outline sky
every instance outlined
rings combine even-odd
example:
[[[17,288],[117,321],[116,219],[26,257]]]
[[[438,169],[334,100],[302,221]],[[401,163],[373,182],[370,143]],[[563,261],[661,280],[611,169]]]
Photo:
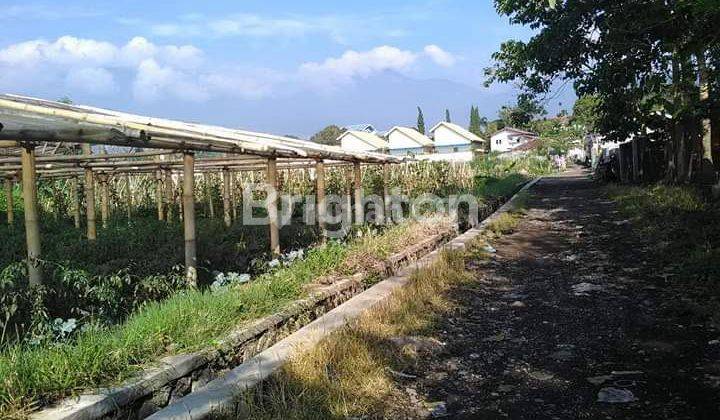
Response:
[[[533,34],[528,28],[510,25],[507,18],[498,16],[490,0],[280,1],[76,1],[27,1],[5,4],[0,9],[0,92],[54,99],[69,97],[76,103],[142,114],[281,134],[307,137],[329,124],[345,125],[369,123],[382,130],[397,125],[415,125],[418,105],[423,109],[429,127],[443,118],[447,107],[454,122],[466,125],[471,105],[477,105],[484,116],[494,119],[500,106],[514,102],[517,87],[500,84],[485,88],[483,69],[491,64],[491,56],[506,39],[526,39]],[[545,105],[551,113],[573,106],[574,94],[566,87]]]

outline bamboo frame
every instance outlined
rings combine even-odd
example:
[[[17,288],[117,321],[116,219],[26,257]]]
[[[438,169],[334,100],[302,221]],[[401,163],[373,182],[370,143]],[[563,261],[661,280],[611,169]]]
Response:
[[[4,187],[6,198],[6,216],[7,224],[11,226],[14,225],[14,208],[13,185],[13,180],[10,178],[6,178],[4,181]]]
[[[131,186],[131,177],[130,173],[125,175],[126,193],[126,212],[128,220],[132,219],[132,214],[133,198]]]
[[[109,177],[105,174],[99,174],[98,181],[100,185],[101,197],[101,215],[102,225],[103,229],[107,229],[109,221]]]
[[[389,164],[382,164],[383,180],[383,219],[379,222],[388,225],[392,223],[392,216],[391,212],[392,206],[390,193],[389,188]]]
[[[35,153],[33,147],[28,147],[22,149],[22,182],[24,209],[27,255],[27,262],[29,282],[30,286],[39,286],[43,283],[42,272],[40,265],[41,251],[40,233],[37,200],[37,183],[34,162]]]
[[[316,164],[316,194],[317,216],[318,226],[324,238],[326,235],[326,215],[327,209],[326,196],[325,167],[323,161],[319,160]]]
[[[159,221],[163,221],[165,219],[164,215],[163,194],[163,187],[162,172],[156,170],[155,174],[156,180],[156,194],[157,216]]]
[[[78,200],[78,178],[84,176],[88,241],[96,241],[95,171],[103,174],[100,180],[101,207],[103,226],[108,225],[110,200],[107,177],[113,174],[125,174],[127,190],[127,216],[131,217],[133,201],[130,174],[156,174],[156,196],[159,220],[172,220],[174,195],[173,173],[181,173],[182,199],[178,203],[185,232],[185,257],[188,285],[197,285],[197,262],[194,189],[196,173],[205,173],[205,186],[211,218],[215,212],[211,188],[212,174],[223,170],[222,188],[224,219],[229,226],[236,217],[234,171],[265,172],[269,192],[267,200],[271,252],[274,256],[280,254],[279,185],[278,169],[305,169],[315,167],[317,174],[318,223],[323,230],[327,211],[325,195],[325,168],[332,166],[351,165],[347,186],[348,222],[352,223],[352,194],[354,180],[355,222],[361,225],[364,221],[360,164],[375,163],[403,163],[404,158],[369,152],[349,152],[338,147],[321,145],[306,141],[260,133],[146,117],[105,110],[0,94],[0,147],[14,148],[22,147],[20,159],[15,156],[1,158],[0,176],[15,176],[21,171],[23,175],[23,194],[35,194],[25,199],[35,211],[26,212],[28,251],[28,263],[37,262],[40,255],[39,229],[37,225],[37,178],[69,178],[74,189],[73,212],[76,227],[80,225],[80,204]],[[35,156],[34,142],[53,143],[82,143],[82,155]],[[147,152],[107,154],[92,154],[91,144],[138,147],[160,150]],[[199,151],[227,154],[195,160],[195,152]],[[36,282],[42,281],[38,270]],[[162,173],[167,176],[163,185]]]
[[[226,227],[230,227],[232,224],[232,218],[230,205],[230,176],[229,169],[225,168],[222,172],[222,187],[223,209],[223,219]]]
[[[355,162],[353,166],[354,180],[354,190],[355,212],[355,225],[362,225],[364,222],[364,208],[362,186],[362,180],[361,167],[359,162]]]
[[[87,231],[86,235],[88,240],[93,241],[97,240],[96,214],[95,203],[95,198],[94,175],[92,169],[88,168],[84,169],[85,179],[85,193],[86,209]],[[83,153],[88,155],[92,153],[90,144],[83,144]]]
[[[83,107],[11,95],[0,95],[0,121],[7,120],[13,122],[0,132],[0,140],[45,141],[61,142],[65,141],[178,150],[213,151],[271,157],[339,159],[351,161],[360,160],[370,162],[402,162],[402,158],[368,152],[349,152],[338,147],[321,145],[306,141],[260,133],[146,117],[89,107]]]
[[[269,222],[270,246],[271,253],[276,256],[280,254],[279,224],[278,205],[278,198],[279,196],[277,188],[278,184],[277,167],[277,163],[275,158],[269,158],[267,164],[267,178],[266,180],[268,193],[267,200],[267,206]]]
[[[70,192],[71,198],[73,219],[75,228],[79,229],[81,224],[80,217],[81,219],[80,204],[78,194],[78,181],[77,177],[72,177],[70,180]]]
[[[174,197],[175,191],[174,182],[172,177],[172,173],[169,169],[164,172],[165,199],[166,205],[165,218],[168,223],[172,223],[174,216],[174,206],[175,202]]]
[[[197,261],[196,238],[196,227],[194,197],[194,162],[195,158],[193,153],[184,153],[184,160],[183,191],[183,213],[185,252],[186,280],[190,287],[197,287]]]

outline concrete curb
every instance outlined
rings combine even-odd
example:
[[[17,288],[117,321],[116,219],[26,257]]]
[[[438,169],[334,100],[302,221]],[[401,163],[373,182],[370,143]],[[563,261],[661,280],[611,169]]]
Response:
[[[269,377],[290,358],[311,348],[322,339],[373,308],[389,299],[394,291],[406,285],[410,280],[413,273],[434,263],[444,249],[454,250],[465,249],[471,241],[478,237],[490,223],[502,214],[512,210],[521,194],[529,189],[543,178],[537,178],[527,183],[506,203],[476,227],[458,236],[447,244],[432,252],[403,269],[395,275],[379,283],[354,297],[232,370],[224,376],[210,382],[204,387],[184,397],[148,418],[154,420],[164,419],[181,420],[191,420],[204,419],[220,413],[231,412],[244,392]]]

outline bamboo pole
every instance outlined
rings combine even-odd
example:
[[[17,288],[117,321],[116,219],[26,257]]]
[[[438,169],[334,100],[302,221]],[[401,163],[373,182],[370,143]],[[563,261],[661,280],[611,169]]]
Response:
[[[390,169],[388,164],[382,164],[383,176],[383,205],[384,203],[383,219],[379,223],[387,224],[391,224],[392,220],[391,210],[392,206],[391,199],[389,191],[389,169]]]
[[[14,223],[14,208],[13,185],[13,180],[7,177],[4,182],[4,186],[6,197],[6,207],[7,223],[12,226]]]
[[[236,197],[237,197],[235,189],[236,185],[235,179],[235,175],[231,170],[230,175],[230,180],[229,184],[230,194],[230,198],[232,217],[233,221],[237,220],[237,206]]]
[[[177,199],[178,211],[179,220],[182,224],[184,221],[184,211],[183,198],[182,195],[178,201]],[[184,178],[182,174],[178,176],[178,185],[184,185]],[[196,187],[195,186],[195,181],[193,178],[193,187]],[[193,199],[193,204],[194,202],[194,197]],[[194,192],[194,188],[193,189],[193,194]]]
[[[165,173],[165,189],[166,211],[165,218],[168,223],[172,223],[174,216],[174,184],[171,171],[167,170]]]
[[[325,236],[326,222],[326,214],[327,210],[326,201],[326,193],[325,170],[324,161],[318,160],[316,164],[316,185],[317,217],[318,225],[322,235]]]
[[[35,152],[33,147],[22,148],[22,183],[24,207],[27,250],[27,261],[29,280],[30,286],[38,286],[42,284],[42,272],[40,266],[41,248],[39,222],[37,200],[37,191],[35,165],[34,164]]]
[[[230,204],[230,175],[228,169],[223,169],[222,174],[223,209],[223,216],[226,227],[230,227],[232,223],[231,211]]]
[[[347,226],[352,225],[353,219],[352,194],[353,186],[353,172],[351,167],[346,170],[346,181],[345,188],[346,212],[346,216]]]
[[[129,220],[132,219],[132,213],[133,199],[131,185],[131,178],[130,174],[126,174],[126,201],[127,209],[126,207],[127,217]]]
[[[277,162],[275,158],[269,158],[267,164],[267,178],[266,180],[268,193],[267,202],[267,207],[269,220],[270,242],[271,253],[274,255],[280,255],[279,226],[278,206],[277,175]]]
[[[362,188],[362,182],[361,167],[359,162],[355,162],[353,166],[354,178],[354,187],[355,209],[355,225],[362,225],[364,222],[364,212]]]
[[[79,183],[77,177],[70,178],[70,186],[72,205],[72,209],[74,224],[77,229],[79,229],[81,221],[80,220],[81,216],[80,209],[80,203],[78,193],[79,193],[78,188]]]
[[[107,174],[102,174],[98,177],[99,181],[101,190],[101,213],[102,227],[107,230],[109,218],[109,180]]]
[[[164,218],[163,196],[162,172],[158,171],[156,173],[156,199],[158,220],[163,222]]]
[[[197,287],[197,261],[196,238],[195,208],[194,197],[194,154],[186,152],[184,156],[183,197],[183,213],[185,249],[186,281],[190,287]]]
[[[94,179],[94,175],[91,168],[85,168],[85,187],[86,210],[87,228],[87,239],[94,242],[97,238],[96,222],[95,201]],[[87,155],[92,154],[91,146],[88,144],[83,144],[83,153]]]
[[[205,174],[205,187],[208,201],[209,211],[209,215],[210,219],[215,219],[215,212],[213,192],[212,183],[212,174]]]

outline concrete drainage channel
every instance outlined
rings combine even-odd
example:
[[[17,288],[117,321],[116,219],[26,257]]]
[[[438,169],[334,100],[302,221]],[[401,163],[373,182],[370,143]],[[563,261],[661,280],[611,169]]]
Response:
[[[290,357],[311,347],[323,338],[387,299],[393,291],[405,285],[414,272],[433,263],[437,258],[441,249],[461,249],[482,232],[486,225],[501,214],[510,210],[519,193],[533,186],[538,179],[527,184],[510,200],[481,222],[479,226],[450,240],[457,232],[451,231],[442,233],[410,247],[371,268],[367,272],[336,280],[331,285],[318,287],[306,298],[295,302],[280,312],[246,325],[232,333],[216,346],[199,352],[169,357],[162,360],[159,366],[143,371],[141,375],[116,388],[99,390],[95,393],[67,399],[57,405],[35,413],[31,418],[38,420],[54,419],[75,420],[108,419],[198,419],[218,416],[235,410],[238,398],[247,390],[268,377]],[[364,291],[369,273],[381,273],[386,279]]]
[[[465,249],[470,242],[477,238],[490,223],[502,214],[512,210],[516,204],[519,195],[530,188],[542,178],[538,178],[528,183],[506,203],[476,227],[458,236],[451,241],[405,267],[392,276],[373,286],[305,326],[295,333],[287,337],[221,377],[214,380],[201,389],[186,396],[151,416],[149,420],[171,419],[176,420],[193,420],[211,418],[223,418],[243,411],[238,409],[243,393],[269,377],[290,358],[311,348],[328,335],[342,328],[368,311],[390,298],[394,291],[406,285],[414,272],[434,264],[443,249]]]

